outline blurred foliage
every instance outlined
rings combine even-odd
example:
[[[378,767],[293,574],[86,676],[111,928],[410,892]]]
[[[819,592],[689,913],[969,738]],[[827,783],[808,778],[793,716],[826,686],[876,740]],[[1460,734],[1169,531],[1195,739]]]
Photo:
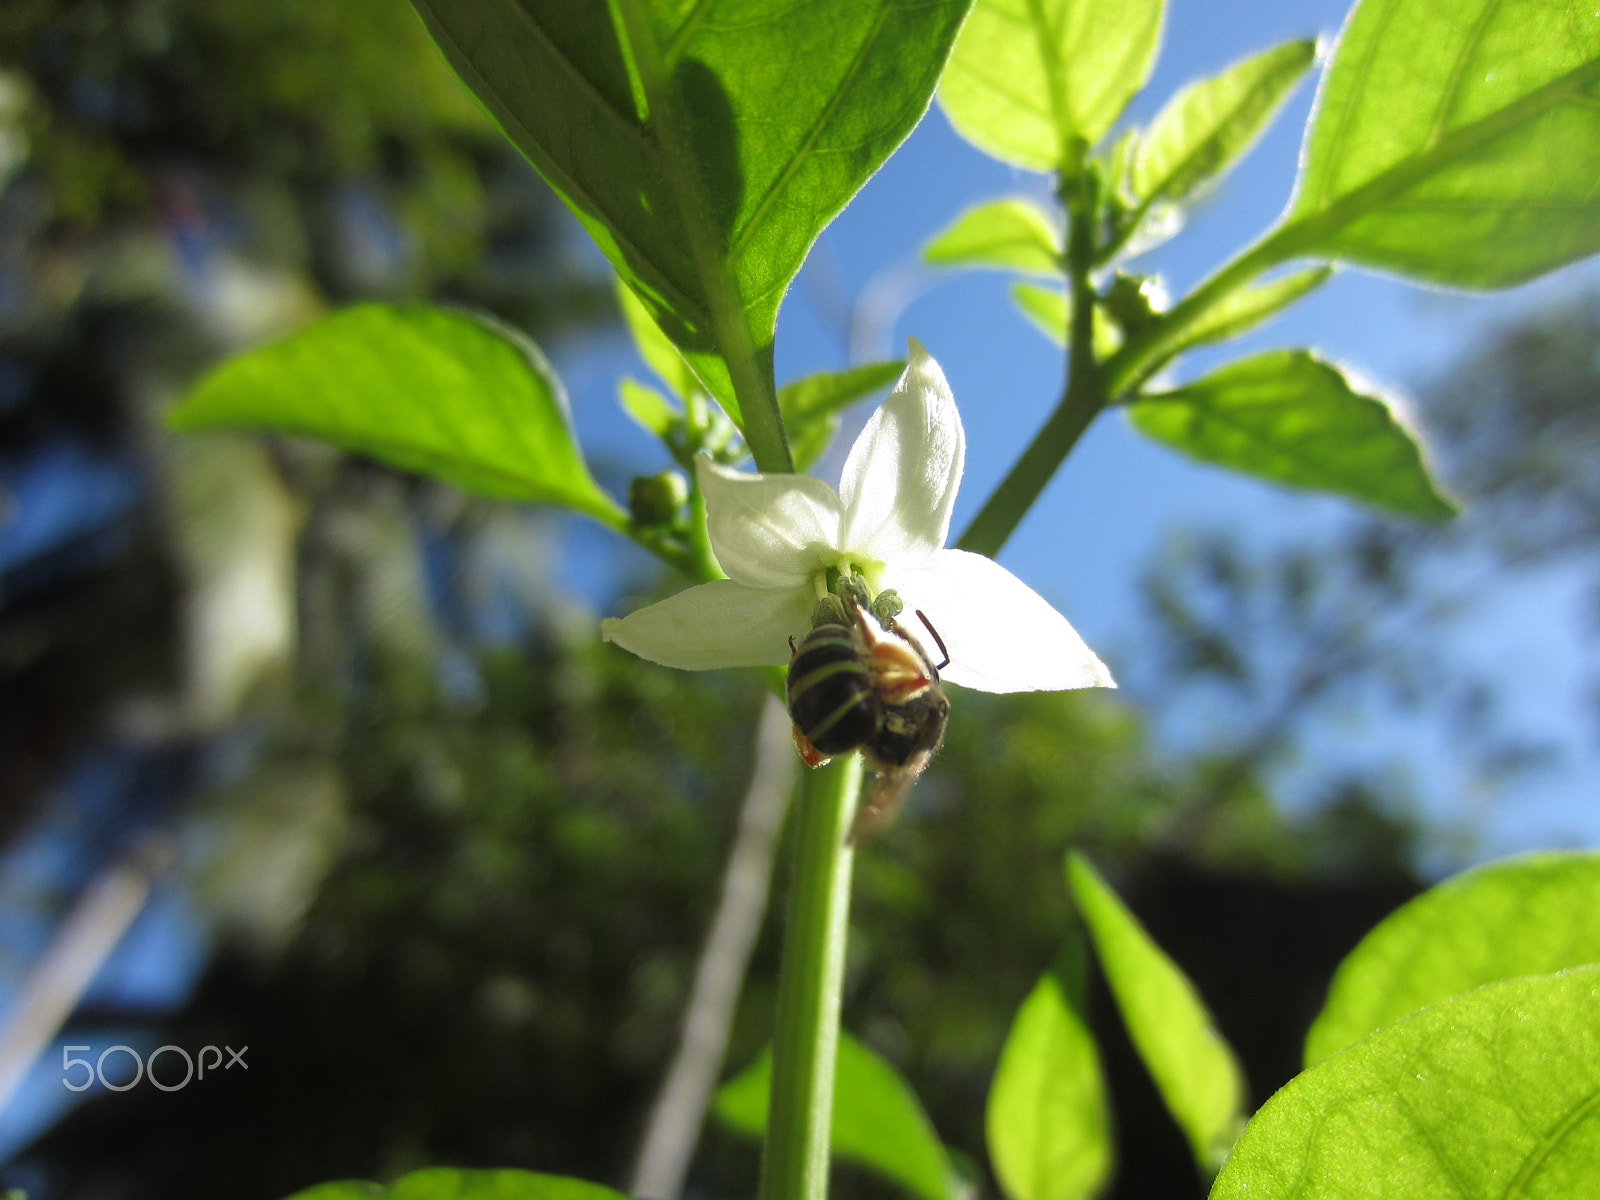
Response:
[[[1416,810],[1442,787],[1468,819],[1456,830],[1435,830],[1433,849],[1454,863],[1471,856],[1475,822],[1517,786],[1563,768],[1594,745],[1560,745],[1521,728],[1505,704],[1506,684],[1535,668],[1517,659],[1522,648],[1487,656],[1474,648],[1491,622],[1512,629],[1504,605],[1528,606],[1516,590],[1560,580],[1588,596],[1600,596],[1593,554],[1600,528],[1593,461],[1600,452],[1600,359],[1600,299],[1582,296],[1492,332],[1472,356],[1423,387],[1414,417],[1427,428],[1440,472],[1463,502],[1464,515],[1445,526],[1423,526],[1363,516],[1286,545],[1249,544],[1231,532],[1195,531],[1176,537],[1146,585],[1156,634],[1133,689],[1156,698],[1157,719],[1187,745],[1201,746],[1214,778],[1296,772],[1302,802],[1347,825],[1369,820],[1375,805],[1398,817]],[[1588,652],[1593,616],[1550,609],[1543,618],[1573,650],[1572,668],[1600,698],[1600,661]],[[1401,745],[1382,734],[1399,717],[1416,733]],[[1347,749],[1341,757],[1316,752],[1336,741]]]

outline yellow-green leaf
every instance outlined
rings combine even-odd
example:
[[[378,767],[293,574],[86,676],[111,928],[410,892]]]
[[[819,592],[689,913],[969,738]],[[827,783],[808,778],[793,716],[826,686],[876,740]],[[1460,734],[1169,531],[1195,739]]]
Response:
[[[1085,858],[1074,851],[1068,858],[1067,875],[1072,894],[1093,940],[1098,958],[1131,1038],[1167,1106],[1188,1139],[1199,1166],[1208,1173],[1219,1169],[1244,1122],[1245,1078],[1234,1054],[1219,1032],[1193,984],[1153,940]]]

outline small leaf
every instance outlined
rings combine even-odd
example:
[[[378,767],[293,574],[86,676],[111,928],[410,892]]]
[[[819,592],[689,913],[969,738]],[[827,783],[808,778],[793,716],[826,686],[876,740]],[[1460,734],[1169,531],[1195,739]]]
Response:
[[[1220,75],[1188,85],[1167,103],[1138,142],[1131,169],[1131,188],[1138,198],[1183,199],[1228,168],[1248,150],[1315,59],[1315,40],[1290,41],[1226,68]]]
[[[1054,974],[1046,974],[1020,1006],[1005,1043],[989,1095],[986,1117],[988,1149],[998,1182],[1010,1200],[1083,1200],[1098,1193],[1110,1174],[1112,1162],[1109,1103],[1097,1048],[1082,1013],[1081,988],[1069,988]]]
[[[686,400],[692,392],[706,392],[690,365],[660,328],[645,306],[619,276],[616,282],[616,292],[619,306],[640,355],[660,379],[680,401]]]
[[[427,1168],[404,1175],[387,1187],[362,1181],[329,1182],[296,1193],[287,1200],[627,1200],[622,1194],[605,1187],[579,1179],[510,1169],[486,1170],[462,1170],[446,1168]]]
[[[1063,272],[1061,238],[1048,217],[1035,203],[1021,199],[1008,199],[984,204],[968,210],[924,248],[924,260],[937,265],[991,267],[1059,277]]]
[[[1365,0],[1354,8],[1320,90],[1293,204],[1279,235],[1287,249],[1381,267],[1430,281],[1470,288],[1514,285],[1600,249],[1600,11],[1588,0]]]
[[[1202,344],[1224,341],[1242,335],[1321,285],[1333,275],[1335,269],[1326,265],[1301,270],[1264,283],[1245,286],[1232,292],[1203,313],[1183,334],[1174,352]]]
[[[444,54],[512,140],[574,213],[703,383],[744,430],[761,467],[777,470],[783,442],[770,395],[773,334],[779,303],[818,234],[906,137],[925,111],[969,0],[814,0],[802,5],[670,4],[637,0],[595,6],[542,0],[412,0]],[[741,412],[732,379],[736,370],[743,399],[763,400],[760,412]]]
[[[621,405],[631,418],[646,431],[663,440],[667,439],[674,426],[682,421],[683,415],[668,399],[655,389],[624,376],[619,382],[619,397]]]
[[[1020,280],[1011,287],[1012,296],[1019,309],[1041,332],[1063,347],[1068,344],[1071,307],[1069,298],[1063,291]],[[1097,306],[1093,316],[1092,336],[1095,355],[1103,360],[1121,345],[1122,335],[1115,323]]]
[[[179,431],[255,429],[310,437],[495,498],[559,503],[609,521],[621,511],[590,477],[573,436],[564,389],[541,351],[523,335],[487,318],[425,306],[362,305],[331,315],[281,340],[227,361],[198,384],[169,415],[169,425]]]
[[[1188,1139],[1201,1170],[1214,1173],[1226,1157],[1243,1122],[1244,1077],[1233,1052],[1218,1031],[1192,983],[1150,937],[1083,855],[1074,852],[1068,857],[1067,879],[1129,1034],[1167,1106]]]
[[[1372,1200],[1376,1198],[1471,1197],[1563,1200],[1592,1196],[1600,1176],[1600,966],[1498,982],[1442,1001],[1378,1032],[1294,1078],[1254,1116],[1210,1193],[1211,1200]]]
[[[909,1086],[886,1060],[841,1030],[838,1050],[831,1131],[833,1155],[866,1166],[926,1200],[953,1200],[954,1177],[949,1157]],[[713,1102],[716,1116],[737,1131],[757,1138],[764,1134],[768,1117],[772,1064],[770,1046],[746,1069],[719,1089]]]
[[[1276,350],[1234,362],[1183,388],[1139,397],[1127,407],[1131,421],[1141,432],[1190,456],[1290,486],[1334,492],[1380,508],[1427,519],[1453,516],[1455,508],[1432,483],[1418,444],[1383,397],[1358,390],[1340,369],[1303,350]]]
[[[1499,979],[1547,973],[1600,960],[1600,853],[1556,852],[1521,856],[1475,868],[1435,886],[1384,919],[1343,961],[1331,984],[1328,1000],[1308,1034],[1305,1054],[1309,1066],[1417,1009]]]
[[[1158,47],[1163,13],[1163,0],[977,0],[952,52],[940,86],[940,102],[958,132],[982,150],[1005,161],[1034,170],[1076,173],[1083,154],[1100,141],[1147,79]]]
[[[818,373],[786,385],[779,392],[779,406],[784,418],[797,471],[806,471],[825,452],[837,431],[840,412],[854,402],[892,384],[905,370],[906,360],[888,360],[842,371]]]

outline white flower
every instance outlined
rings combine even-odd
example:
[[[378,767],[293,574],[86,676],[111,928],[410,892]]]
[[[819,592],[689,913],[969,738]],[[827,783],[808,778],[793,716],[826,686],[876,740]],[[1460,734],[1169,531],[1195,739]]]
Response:
[[[943,548],[964,463],[965,431],[939,364],[912,338],[908,369],[850,450],[838,493],[821,480],[797,475],[742,473],[700,457],[697,475],[706,500],[710,541],[727,579],[694,587],[603,626],[604,638],[652,661],[687,669],[788,664],[791,638],[809,633],[812,608],[827,589],[827,573],[854,568],[875,593],[895,588],[909,613],[919,608],[942,637],[951,658],[942,680],[994,693],[1114,685],[1106,668],[1056,610],[1003,567],[983,555]]]

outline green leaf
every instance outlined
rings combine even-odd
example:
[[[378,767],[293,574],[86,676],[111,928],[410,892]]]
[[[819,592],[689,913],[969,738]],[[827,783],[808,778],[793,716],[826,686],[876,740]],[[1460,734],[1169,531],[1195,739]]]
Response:
[[[837,432],[840,412],[851,404],[895,382],[905,370],[906,360],[887,360],[882,362],[835,372],[818,373],[787,385],[779,391],[779,403],[789,434],[797,472],[809,469],[826,450]]]
[[[1047,214],[1031,201],[1015,198],[983,204],[968,210],[924,248],[924,260],[937,265],[991,267],[1059,277],[1063,271],[1061,238]]]
[[[1198,345],[1223,341],[1242,335],[1318,287],[1333,275],[1334,267],[1322,266],[1297,271],[1265,283],[1248,285],[1232,292],[1207,310],[1185,330],[1173,353]]]
[[[1600,32],[1600,10],[1587,0],[1362,0],[1346,25],[1318,99],[1294,202],[1281,235],[1286,248],[1380,267],[1435,282],[1471,287],[1514,285],[1600,249]]]
[[[1547,973],[1600,960],[1600,853],[1556,852],[1523,856],[1481,866],[1441,883],[1397,910],[1372,930],[1342,963],[1331,984],[1328,1000],[1312,1027],[1304,1050],[1309,1066],[1403,1016],[1445,998],[1503,978]]]
[[[1442,519],[1457,511],[1431,481],[1418,444],[1383,397],[1358,390],[1339,369],[1305,350],[1274,350],[1234,362],[1183,388],[1139,397],[1127,407],[1131,421],[1141,432],[1190,456],[1290,486],[1334,492],[1379,508],[1428,519]]]
[[[1305,1071],[1276,1094],[1253,1118],[1211,1192],[1211,1200],[1361,1200],[1448,1197],[1529,1200],[1566,1200],[1594,1195],[1600,1175],[1600,967],[1581,967],[1563,973],[1506,980],[1454,997],[1413,1015]]]
[[[686,401],[691,393],[704,391],[693,370],[673,343],[661,330],[647,308],[619,276],[616,282],[616,291],[620,309],[640,355],[661,380],[680,401]]]
[[[1068,342],[1071,307],[1070,299],[1063,291],[1020,280],[1011,287],[1012,296],[1020,311],[1043,333],[1062,347]],[[1122,341],[1122,335],[1114,321],[1097,306],[1093,316],[1093,344],[1096,357],[1103,359],[1115,351]]]
[[[1316,41],[1311,39],[1288,42],[1234,64],[1216,76],[1186,86],[1167,103],[1138,142],[1131,168],[1131,189],[1140,198],[1182,199],[1229,167],[1248,150],[1315,59]]]
[[[940,101],[957,132],[987,153],[1028,169],[1075,174],[1085,152],[1100,141],[1147,79],[1157,51],[1164,6],[1160,0],[978,0],[952,51],[940,88]]]
[[[990,1158],[1002,1189],[1011,1200],[1079,1200],[1097,1194],[1109,1176],[1112,1164],[1109,1104],[1097,1048],[1083,1016],[1081,986],[1072,989],[1054,974],[1046,974],[1020,1006],[1006,1040],[988,1099],[986,1127]]]
[[[537,0],[413,0],[443,52],[514,142],[573,211],[710,391],[743,428],[763,470],[786,466],[775,405],[771,358],[775,318],[784,293],[817,235],[910,132],[925,109],[969,0],[818,0],[802,5],[751,5],[729,0],[693,4],[626,0],[600,6]]]
[[[1244,1120],[1245,1080],[1234,1054],[1218,1031],[1192,983],[1155,943],[1082,854],[1071,853],[1067,865],[1068,882],[1130,1036],[1168,1108],[1187,1137],[1201,1170],[1214,1173],[1224,1160]]]
[[[343,1181],[320,1184],[296,1193],[287,1200],[627,1200],[623,1195],[603,1186],[579,1179],[517,1170],[462,1170],[446,1168],[426,1168],[403,1176],[387,1187],[363,1181]]]
[[[619,382],[619,399],[623,408],[633,420],[648,432],[665,441],[675,426],[683,420],[683,414],[668,399],[655,389],[624,376]]]
[[[831,1129],[833,1156],[866,1166],[926,1200],[952,1200],[954,1177],[949,1157],[909,1086],[886,1060],[841,1030],[839,1041]],[[759,1138],[765,1133],[770,1097],[772,1057],[768,1046],[748,1068],[719,1088],[712,1107],[718,1118],[738,1132]]]
[[[336,313],[284,338],[224,363],[192,389],[169,416],[170,427],[182,431],[253,429],[307,436],[495,498],[557,503],[614,523],[621,511],[590,477],[572,433],[565,390],[534,342],[489,318],[424,306],[362,305]]]

